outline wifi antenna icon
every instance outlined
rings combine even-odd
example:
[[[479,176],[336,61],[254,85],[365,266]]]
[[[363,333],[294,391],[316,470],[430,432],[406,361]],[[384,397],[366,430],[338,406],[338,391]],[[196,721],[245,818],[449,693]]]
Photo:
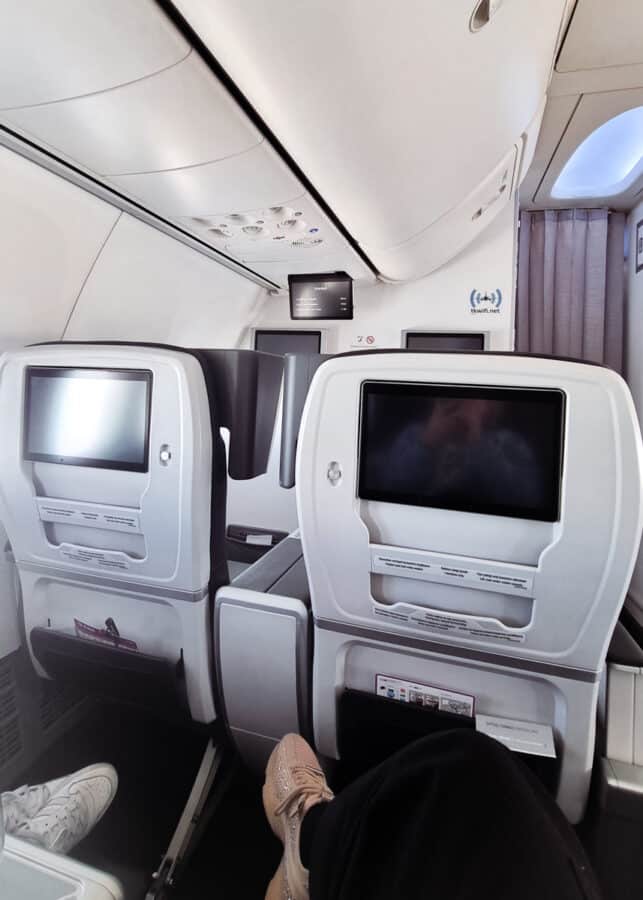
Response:
[[[502,302],[502,293],[500,289],[493,291],[483,293],[475,289],[470,293],[470,305],[473,312],[494,312],[500,309]]]

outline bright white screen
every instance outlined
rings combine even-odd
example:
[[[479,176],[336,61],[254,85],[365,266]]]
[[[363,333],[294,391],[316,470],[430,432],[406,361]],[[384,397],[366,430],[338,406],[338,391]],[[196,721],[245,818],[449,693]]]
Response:
[[[95,464],[126,468],[146,468],[146,447],[149,376],[143,373],[111,372],[107,370],[59,370],[60,374],[32,369],[29,373],[29,394],[27,413],[26,452],[27,458],[46,458],[50,461],[67,462],[89,465]]]

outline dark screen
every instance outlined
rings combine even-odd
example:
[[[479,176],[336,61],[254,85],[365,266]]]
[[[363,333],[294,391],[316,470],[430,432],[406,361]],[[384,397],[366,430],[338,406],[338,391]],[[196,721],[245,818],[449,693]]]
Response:
[[[321,331],[266,331],[255,331],[255,350],[280,355],[299,353],[313,354],[320,353],[321,345]]]
[[[148,471],[149,415],[152,373],[144,370],[133,371],[83,368],[52,368],[30,367],[27,371],[25,405],[24,457],[30,460],[72,465],[140,471]]]
[[[289,275],[290,309],[292,319],[320,320],[329,319],[353,319],[353,286],[351,277],[345,273],[334,273],[315,275]]]
[[[560,391],[540,389],[513,389],[372,382],[363,384],[359,481],[359,496],[366,499],[555,522],[559,517],[564,397]]]
[[[484,351],[484,335],[477,333],[439,333],[417,332],[406,332],[406,348],[413,350],[425,350],[445,352],[462,351]]]

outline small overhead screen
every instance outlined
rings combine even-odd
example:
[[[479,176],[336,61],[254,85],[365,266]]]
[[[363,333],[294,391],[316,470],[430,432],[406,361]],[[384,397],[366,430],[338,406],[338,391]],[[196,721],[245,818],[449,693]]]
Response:
[[[484,351],[484,334],[478,333],[469,333],[407,332],[405,345],[408,350],[425,350],[442,352],[467,351]]]
[[[152,380],[152,372],[145,370],[117,370],[113,369],[28,367],[26,373],[24,432],[24,458],[28,460],[80,466],[143,472],[148,470],[149,424]]]
[[[361,498],[401,504],[555,522],[559,517],[561,477],[564,395],[556,390],[375,382],[365,382],[362,389],[359,483],[358,493]]]
[[[353,284],[350,275],[343,273],[303,275],[289,275],[290,311],[292,320],[353,319]]]
[[[321,331],[287,330],[256,330],[255,335],[254,349],[258,351],[280,355],[299,353],[311,354],[320,353],[321,347]]]

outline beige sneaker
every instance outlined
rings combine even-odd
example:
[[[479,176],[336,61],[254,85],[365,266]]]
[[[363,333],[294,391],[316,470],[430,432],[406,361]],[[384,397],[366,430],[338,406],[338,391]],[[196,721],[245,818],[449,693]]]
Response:
[[[283,738],[273,752],[268,762],[263,790],[263,801],[266,814],[272,830],[284,845],[284,854],[279,867],[268,888],[265,900],[308,900],[308,872],[301,863],[299,848],[300,829],[303,817],[310,808],[321,802],[331,800],[333,796],[317,758],[305,740],[298,735],[290,734]]]

